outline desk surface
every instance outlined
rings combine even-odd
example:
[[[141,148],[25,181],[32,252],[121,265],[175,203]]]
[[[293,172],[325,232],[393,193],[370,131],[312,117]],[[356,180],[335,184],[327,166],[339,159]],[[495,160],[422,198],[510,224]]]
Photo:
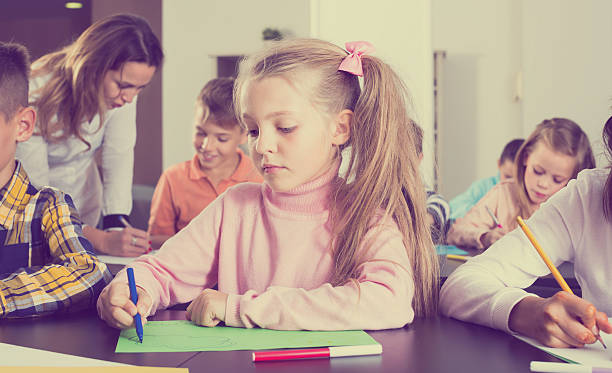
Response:
[[[401,329],[369,332],[373,337],[383,345],[383,354],[378,356],[258,363],[251,363],[251,351],[120,354],[114,353],[119,331],[109,327],[96,316],[94,310],[76,314],[47,318],[0,321],[0,342],[70,354],[137,365],[156,366],[187,367],[191,373],[222,371],[226,373],[239,372],[342,372],[433,372],[487,372],[506,373],[529,372],[529,364],[531,360],[550,361],[560,361],[555,358],[511,336],[499,331],[442,317],[415,321],[411,326]],[[184,311],[165,310],[158,313],[152,320],[184,319]]]

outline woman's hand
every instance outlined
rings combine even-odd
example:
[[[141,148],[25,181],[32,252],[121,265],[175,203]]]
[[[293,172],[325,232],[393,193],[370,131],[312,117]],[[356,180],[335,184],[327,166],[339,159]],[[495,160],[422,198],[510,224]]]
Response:
[[[209,327],[215,327],[220,321],[225,321],[227,294],[211,289],[206,289],[196,298],[195,298],[187,308],[186,313],[186,319],[190,320],[196,324]]]
[[[145,231],[135,228],[127,227],[121,230],[105,231],[104,247],[101,251],[110,255],[132,257],[143,255],[151,251],[151,242],[149,238],[149,234]]]
[[[87,225],[84,229],[84,234],[92,243],[95,249],[100,253],[110,255],[128,257],[136,257],[147,253],[151,251],[151,241],[148,232],[132,227],[128,227],[118,230],[103,231]]]
[[[152,299],[148,293],[141,288],[137,287],[138,297],[138,304],[134,305],[131,300],[129,287],[127,282],[114,281],[103,289],[97,301],[97,309],[99,317],[105,321],[108,325],[120,329],[126,329],[134,326],[134,317],[138,312],[141,317],[143,325],[146,323],[152,303]]]
[[[590,302],[564,291],[560,291],[550,298],[542,298],[531,296],[525,298],[515,305],[509,317],[509,326],[511,330],[535,339],[546,346],[563,348],[572,347],[582,347],[586,344],[591,344],[597,341],[596,337],[600,330],[606,333],[612,333],[612,326],[609,322],[606,314],[598,311]]]
[[[489,231],[482,235],[481,234],[480,240],[484,248],[488,248],[489,247],[498,240],[502,237],[503,237],[505,233],[500,229],[499,228],[495,228],[495,229]]]

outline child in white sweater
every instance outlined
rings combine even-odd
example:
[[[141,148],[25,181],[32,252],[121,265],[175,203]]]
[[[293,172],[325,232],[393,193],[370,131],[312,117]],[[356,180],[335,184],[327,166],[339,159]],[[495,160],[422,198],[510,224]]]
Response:
[[[609,169],[595,169],[583,171],[563,189],[550,198],[527,222],[542,247],[556,266],[565,261],[572,262],[577,280],[582,290],[583,299],[562,291],[549,298],[541,298],[521,290],[532,284],[537,278],[548,274],[549,270],[520,228],[516,229],[492,245],[485,253],[474,258],[458,268],[448,279],[442,288],[440,308],[443,314],[459,319],[529,336],[550,347],[579,347],[596,342],[596,335],[600,330],[611,334],[612,328],[606,314],[612,314],[612,298],[610,294],[612,254],[612,173]],[[612,117],[605,123],[604,138],[608,152],[612,155]]]

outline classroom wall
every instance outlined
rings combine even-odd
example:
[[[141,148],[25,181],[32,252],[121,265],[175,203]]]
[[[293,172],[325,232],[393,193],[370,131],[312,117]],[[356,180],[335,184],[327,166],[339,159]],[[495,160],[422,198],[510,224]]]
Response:
[[[261,29],[275,26],[297,37],[319,37],[341,45],[348,40],[369,40],[376,46],[378,55],[391,64],[405,81],[413,96],[416,118],[425,130],[425,158],[422,168],[426,180],[431,183],[433,171],[433,72],[433,50],[447,51],[442,73],[442,110],[439,142],[441,157],[438,163],[441,193],[450,199],[468,187],[473,180],[495,174],[497,158],[503,146],[510,139],[527,136],[541,119],[555,115],[567,115],[583,126],[595,144],[599,141],[602,124],[610,112],[612,79],[608,61],[612,60],[611,24],[608,20],[612,5],[609,0],[590,0],[579,2],[568,0],[521,1],[509,0],[465,0],[461,2],[450,0],[416,0],[408,2],[380,1],[374,7],[366,0],[320,0],[210,1],[183,0],[178,7],[175,2],[163,1],[163,41],[167,56],[163,80],[163,168],[190,158],[193,153],[191,142],[193,101],[202,85],[216,74],[215,56],[248,53],[262,46]]]
[[[496,171],[496,161],[504,144],[514,137],[527,137],[541,120],[557,116],[564,116],[577,121],[589,136],[601,166],[607,162],[602,154],[601,135],[603,124],[612,112],[612,70],[609,65],[612,60],[612,2],[608,0],[587,0],[578,2],[570,0],[497,0],[493,2],[486,0],[432,0],[433,49],[447,51],[443,69],[442,93],[443,97],[440,171],[442,180],[441,192],[449,199],[466,189],[473,180],[493,175]]]
[[[612,0],[588,0],[579,2],[568,0],[541,0],[539,1],[523,1],[522,17],[523,35],[523,56],[524,86],[523,119],[524,133],[530,133],[542,119],[558,116],[564,116],[577,122],[589,136],[600,166],[607,164],[603,151],[601,136],[603,125],[612,112]]]
[[[179,2],[165,0],[163,4],[163,42],[166,54],[163,79],[163,169],[191,158],[195,152],[191,143],[194,104],[197,94],[205,83],[216,76],[216,55],[240,55],[249,53],[262,47],[261,33],[265,27],[274,27],[296,37],[308,37],[310,25],[310,9],[308,0],[260,0],[256,1],[234,0],[183,0]]]
[[[0,40],[5,42],[9,41],[22,44],[27,47],[32,61],[44,55],[70,43],[91,24],[91,15],[92,11],[90,2],[84,2],[82,9],[66,9],[64,5],[65,0],[21,0],[19,1],[0,1]],[[39,37],[43,31],[45,38]]]
[[[193,105],[196,96],[204,83],[216,75],[215,56],[245,54],[262,47],[261,32],[265,27],[276,27],[296,37],[317,37],[342,45],[349,40],[368,40],[377,47],[376,55],[390,63],[406,83],[413,97],[416,118],[425,130],[425,157],[422,168],[425,179],[431,180],[433,165],[432,118],[433,92],[430,0],[419,0],[408,2],[381,1],[373,8],[371,2],[364,0],[341,0],[331,1],[309,0],[269,0],[254,2],[239,0],[210,0],[205,3],[194,0],[183,0],[179,8],[169,1],[163,1],[163,40],[167,58],[164,69],[163,130],[163,162],[164,168],[192,157],[193,151],[191,144]],[[188,40],[192,45],[187,47]]]
[[[431,0],[393,1],[378,1],[374,7],[371,0],[312,0],[311,5],[311,36],[330,41],[343,47],[346,41],[366,40],[372,43],[376,49],[375,55],[383,59],[386,63],[390,64],[406,84],[411,93],[415,119],[425,129],[424,150],[425,157],[421,168],[423,175],[429,184],[432,180],[433,156],[432,124],[433,120],[433,54],[431,44]]]
[[[440,192],[449,199],[466,189],[475,179],[494,175],[497,171],[497,160],[504,145],[511,139],[523,136],[521,102],[515,99],[517,80],[521,67],[521,3],[514,0],[465,0],[458,2],[454,0],[432,0],[432,49],[446,51],[446,58],[443,63],[441,88],[442,102],[441,115],[439,119],[441,156],[438,166],[440,170]]]

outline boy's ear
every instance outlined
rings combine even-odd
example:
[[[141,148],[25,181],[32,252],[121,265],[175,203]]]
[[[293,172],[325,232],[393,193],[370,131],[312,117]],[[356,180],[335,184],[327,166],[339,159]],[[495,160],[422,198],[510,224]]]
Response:
[[[335,145],[343,145],[349,140],[352,121],[354,115],[353,111],[347,109],[343,109],[335,118],[334,123],[334,127],[332,130],[332,143]]]
[[[31,136],[35,128],[36,112],[31,106],[23,108],[17,113],[17,122],[18,128],[17,139],[16,137],[17,142],[23,142],[28,140]]]
[[[501,159],[502,158],[498,159],[497,163],[498,167],[499,168],[500,168],[502,164]]]

